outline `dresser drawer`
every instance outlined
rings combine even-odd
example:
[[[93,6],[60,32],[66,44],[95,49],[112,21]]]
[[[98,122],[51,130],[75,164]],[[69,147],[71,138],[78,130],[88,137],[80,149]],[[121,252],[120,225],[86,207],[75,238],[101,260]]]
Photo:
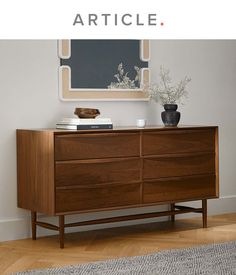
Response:
[[[206,174],[214,173],[215,169],[215,155],[212,153],[203,153],[199,154],[195,153],[194,155],[173,155],[154,157],[148,157],[144,158],[143,169],[143,179],[150,179],[166,177],[183,176],[193,175]]]
[[[102,183],[124,182],[128,182],[141,181],[141,160],[138,158],[126,159],[122,158],[112,159],[87,160],[69,161],[57,161],[56,163],[55,170],[56,186],[91,185]]]
[[[208,175],[204,176],[190,177],[183,178],[167,179],[163,179],[150,182],[144,182],[143,191],[143,203],[168,202],[172,201],[185,200],[209,198],[216,197],[215,176],[213,175]]]
[[[55,137],[55,159],[58,160],[88,159],[95,158],[121,157],[134,156],[140,156],[139,133],[92,133],[90,134],[79,134],[57,135]]]
[[[119,207],[139,204],[141,201],[141,183],[135,183],[131,184],[108,184],[101,186],[79,187],[75,188],[63,189],[56,189],[56,212],[58,213],[62,212],[94,210],[116,207]]]
[[[207,151],[213,151],[215,142],[214,137],[214,129],[193,130],[191,129],[189,130],[178,130],[156,131],[150,131],[144,132],[143,137],[143,155],[152,155],[163,154],[180,153],[200,152]]]

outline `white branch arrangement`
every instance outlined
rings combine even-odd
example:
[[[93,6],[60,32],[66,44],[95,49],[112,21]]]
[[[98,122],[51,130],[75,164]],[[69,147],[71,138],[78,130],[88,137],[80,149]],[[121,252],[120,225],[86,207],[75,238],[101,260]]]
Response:
[[[154,84],[150,85],[147,89],[150,99],[160,103],[161,105],[183,103],[182,101],[183,99],[188,97],[188,91],[186,90],[186,86],[191,80],[192,79],[186,76],[185,77],[185,78],[176,84],[174,85],[172,84],[172,80],[170,76],[170,71],[162,66],[161,65],[160,72],[160,83],[158,84]]]

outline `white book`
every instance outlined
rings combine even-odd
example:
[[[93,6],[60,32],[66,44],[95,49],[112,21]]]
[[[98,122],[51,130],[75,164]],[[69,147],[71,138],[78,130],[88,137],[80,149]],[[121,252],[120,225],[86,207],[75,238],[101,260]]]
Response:
[[[56,124],[56,128],[59,129],[76,130],[87,130],[104,129],[113,129],[113,124],[81,124],[77,125],[67,124]]]
[[[61,125],[65,124],[76,125],[80,125],[97,124],[111,124],[112,122],[110,118],[99,118],[89,119],[83,118],[85,119],[79,118],[63,118],[62,120],[57,123],[57,124],[61,124]]]
[[[58,129],[62,129],[73,130],[77,130],[77,125],[64,125],[60,124],[59,126],[57,123],[56,128]]]

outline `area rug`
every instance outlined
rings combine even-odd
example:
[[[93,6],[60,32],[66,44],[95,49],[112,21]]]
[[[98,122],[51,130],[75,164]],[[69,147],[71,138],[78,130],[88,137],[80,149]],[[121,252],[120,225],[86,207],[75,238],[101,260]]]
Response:
[[[95,262],[93,263],[46,269],[28,271],[15,273],[14,275],[48,275],[57,274],[62,275],[66,274],[81,275],[114,275],[118,274],[147,275],[167,275],[171,274],[175,275],[210,274],[222,274],[220,275],[236,274],[236,241],[200,246],[184,249],[168,250],[142,256],[129,257],[112,260]]]

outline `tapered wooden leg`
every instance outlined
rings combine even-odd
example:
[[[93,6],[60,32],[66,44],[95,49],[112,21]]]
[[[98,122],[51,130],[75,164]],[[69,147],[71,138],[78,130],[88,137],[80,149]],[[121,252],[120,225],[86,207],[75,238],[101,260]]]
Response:
[[[175,209],[175,204],[173,203],[170,204],[171,210],[172,211],[176,210]],[[171,215],[171,221],[174,222],[175,220],[175,215]]]
[[[32,240],[36,240],[36,225],[37,217],[37,213],[33,211],[31,211],[31,221],[32,235]]]
[[[59,218],[59,234],[60,244],[60,248],[64,248],[64,215],[60,215]]]
[[[203,228],[207,228],[207,200],[205,199],[203,200],[202,201],[202,212],[203,210],[202,214],[203,226]]]

